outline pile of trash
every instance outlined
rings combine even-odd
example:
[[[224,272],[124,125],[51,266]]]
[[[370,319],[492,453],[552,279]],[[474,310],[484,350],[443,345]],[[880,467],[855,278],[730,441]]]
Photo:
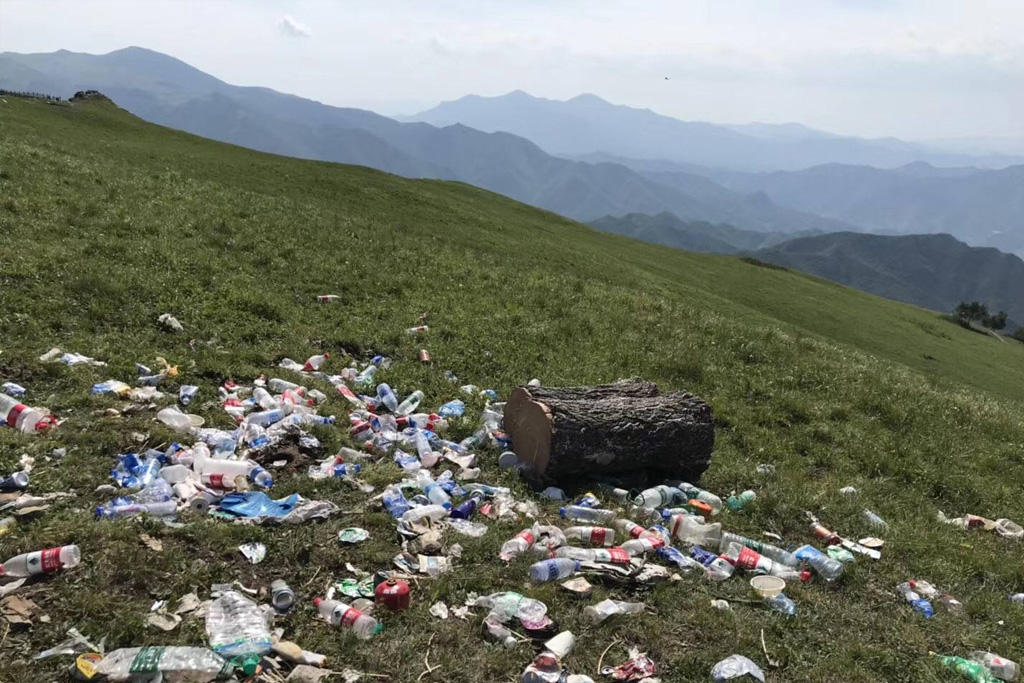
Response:
[[[177,400],[156,412],[156,418],[180,437],[166,448],[118,454],[111,470],[111,482],[100,489],[116,496],[95,509],[98,518],[116,520],[144,514],[171,523],[181,515],[206,515],[243,524],[297,524],[338,514],[335,503],[293,495],[275,499],[268,495],[282,471],[314,479],[341,478],[369,496],[375,489],[358,478],[366,462],[394,463],[394,480],[366,504],[385,509],[395,526],[398,550],[389,567],[367,572],[348,565],[352,576],[338,581],[313,601],[320,619],[365,640],[386,636],[380,613],[409,609],[414,581],[455,571],[463,549],[450,535],[479,539],[500,519],[525,526],[501,545],[497,558],[504,563],[528,562],[531,583],[559,582],[561,588],[585,599],[593,593],[589,579],[632,588],[691,577],[719,583],[743,576],[764,607],[795,619],[799,605],[785,593],[787,585],[842,579],[846,565],[861,556],[879,562],[884,541],[873,536],[853,540],[832,531],[808,511],[808,535],[822,544],[782,547],[783,538],[767,534],[773,544],[728,531],[728,519],[758,502],[755,490],[733,492],[724,498],[689,482],[672,481],[630,492],[613,480],[594,481],[589,491],[572,497],[552,486],[543,493],[547,499],[564,501],[557,524],[545,519],[536,501],[516,500],[510,489],[481,481],[480,453],[501,453],[496,462],[503,467],[523,468],[502,425],[503,406],[495,391],[466,384],[457,388],[468,400],[484,403],[472,435],[458,441],[447,438],[453,423],[465,430],[466,402],[453,398],[432,412],[423,410],[424,392],[416,389],[404,395],[376,377],[391,361],[381,355],[328,374],[328,352],[300,363],[286,358],[277,366],[300,381],[261,376],[244,385],[227,380],[218,389],[217,403],[234,425],[232,429],[207,428],[204,417],[186,412],[200,394],[191,384],[166,392],[179,369],[160,358],[156,370],[137,364],[136,387],[115,379],[96,384],[91,391],[155,407],[157,401]],[[73,629],[68,640],[38,656],[74,655],[81,675],[99,674],[123,682],[140,673],[162,673],[166,680],[212,681],[240,674],[250,677],[326,666],[326,658],[286,640],[273,621],[293,608],[297,594],[279,579],[261,593],[238,585],[214,585],[206,603],[191,593],[174,609],[155,605],[150,624],[168,632],[189,615],[204,617],[209,647],[122,648],[108,653]],[[563,663],[575,647],[575,635],[559,628],[545,603],[513,590],[483,596],[469,594],[458,608],[437,601],[429,611],[438,618],[479,619],[483,636],[508,648],[532,641],[541,652],[525,663],[523,683],[593,683],[588,675],[574,673]],[[68,545],[12,557],[0,565],[0,576],[22,581],[77,567],[84,560],[78,546]],[[1016,664],[989,652],[975,652],[967,659],[944,657],[942,662],[977,681],[1016,680]],[[24,388],[5,384],[0,399],[0,418],[27,434],[56,425],[52,416],[17,402]],[[628,646],[626,660],[600,669],[600,676],[617,681],[657,681],[658,665],[639,648]],[[896,591],[926,618],[934,615],[933,601],[952,611],[963,605],[923,579],[899,584]],[[582,613],[593,625],[646,613],[646,604],[606,598],[585,607]],[[752,660],[738,653],[718,663],[710,674],[717,682],[746,676],[764,682],[764,671]],[[1024,530],[1008,520],[991,521],[971,515],[947,522],[967,528],[984,528],[1019,541]],[[310,427],[343,428],[360,448],[343,447],[329,458]],[[317,381],[337,392],[350,406],[348,421],[320,413],[329,396],[312,387]],[[25,498],[31,465],[0,480],[0,493]],[[39,360],[102,367],[104,362],[54,349]],[[889,526],[874,512],[863,510],[863,525],[883,536]],[[358,544],[370,534],[353,526],[338,533],[339,543]],[[264,560],[266,547],[247,543],[239,549],[253,564]],[[306,455],[299,473],[294,458],[277,457],[287,448]],[[181,331],[180,322],[160,319],[169,331]],[[772,465],[760,465],[758,474],[772,474]],[[428,331],[421,325],[407,330],[411,335]],[[729,602],[716,600],[716,608],[731,609]],[[0,536],[13,526],[2,519]],[[7,594],[22,585],[0,585]],[[455,389],[459,379],[446,372]]]

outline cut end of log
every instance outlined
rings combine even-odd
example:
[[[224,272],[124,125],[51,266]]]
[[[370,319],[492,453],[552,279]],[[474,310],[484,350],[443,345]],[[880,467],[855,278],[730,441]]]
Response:
[[[696,480],[709,465],[714,442],[714,431],[710,406],[690,394],[678,392],[661,395],[655,384],[634,378],[606,385],[587,387],[544,387],[533,389],[522,387],[515,390],[506,403],[504,415],[506,431],[512,439],[514,451],[522,462],[530,465],[536,480],[560,480],[585,475],[616,474],[650,469]]]

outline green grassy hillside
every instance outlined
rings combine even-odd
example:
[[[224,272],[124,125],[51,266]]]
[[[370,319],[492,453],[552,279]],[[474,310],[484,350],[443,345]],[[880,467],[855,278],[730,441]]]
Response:
[[[60,660],[33,668],[25,659],[58,641],[72,625],[112,647],[206,642],[202,621],[190,620],[168,635],[144,625],[150,604],[229,580],[260,587],[281,576],[300,592],[302,605],[279,622],[290,638],[346,667],[416,681],[426,654],[444,669],[422,680],[514,681],[533,654],[526,645],[509,651],[484,641],[478,618],[440,623],[426,612],[436,599],[458,606],[469,591],[521,590],[548,603],[551,615],[578,637],[566,666],[590,674],[613,637],[648,651],[667,681],[708,680],[712,664],[735,651],[765,664],[760,637],[781,667],[769,671],[770,681],[953,681],[926,656],[929,651],[960,654],[984,648],[1012,657],[1024,650],[1024,610],[1005,599],[1024,587],[1022,546],[936,524],[937,510],[1024,520],[1024,347],[964,330],[929,313],[798,274],[723,257],[691,254],[612,236],[462,184],[402,179],[370,170],[259,154],[145,124],[103,101],[60,107],[9,98],[0,104],[0,381],[18,381],[66,422],[50,435],[31,439],[0,429],[0,475],[13,471],[22,452],[36,456],[33,492],[73,490],[79,495],[0,539],[2,555],[76,541],[85,553],[81,568],[43,581],[28,594],[51,621],[0,635],[0,681],[50,680],[59,676]],[[752,602],[744,578],[717,585],[690,576],[639,595],[657,614],[590,626],[583,605],[627,592],[602,586],[583,604],[551,585],[526,586],[527,561],[499,567],[495,550],[525,524],[495,523],[483,539],[456,539],[466,548],[453,574],[416,585],[413,611],[384,617],[385,635],[367,645],[317,622],[308,601],[351,563],[364,570],[387,569],[398,548],[389,516],[363,507],[367,496],[337,481],[313,482],[301,474],[278,483],[273,492],[334,500],[345,513],[327,522],[286,529],[251,528],[186,517],[187,527],[95,521],[90,509],[108,499],[93,490],[108,481],[115,454],[140,448],[132,433],[146,434],[150,445],[175,439],[147,413],[113,420],[93,414],[116,403],[87,395],[91,384],[111,377],[130,381],[134,363],[165,357],[182,368],[181,381],[202,386],[197,411],[212,425],[231,424],[213,397],[225,377],[247,382],[285,356],[301,359],[327,349],[340,369],[346,351],[361,359],[383,352],[397,361],[382,377],[402,393],[422,387],[432,408],[455,396],[441,370],[503,393],[535,376],[552,385],[607,381],[634,375],[701,394],[715,407],[718,430],[716,456],[702,483],[715,492],[756,488],[760,497],[747,513],[724,515],[725,528],[753,536],[771,530],[793,545],[811,541],[802,510],[816,510],[829,525],[856,538],[868,534],[859,512],[869,507],[892,524],[882,562],[857,561],[838,584],[791,587],[801,612],[789,621]],[[930,580],[968,605],[965,613],[922,621],[894,594],[895,583],[916,577]],[[98,369],[43,365],[36,358],[53,346],[105,359],[110,367]],[[370,528],[372,540],[354,548],[338,545],[336,531],[347,526]],[[235,549],[249,540],[267,544],[267,560],[252,567]],[[400,477],[392,462],[370,466],[367,479],[379,487]],[[494,453],[482,453],[485,481],[521,486],[494,468]],[[168,311],[185,324],[185,335],[166,335],[155,320]],[[348,442],[344,429],[322,428],[317,433],[331,449]],[[422,339],[403,334],[423,314],[432,328]],[[733,614],[711,609],[711,598],[736,599]],[[161,554],[140,544],[141,531],[163,540]],[[313,299],[324,292],[342,295],[340,305],[317,305]],[[43,457],[59,445],[70,451],[59,464]],[[432,368],[414,360],[423,345],[434,355]],[[777,466],[774,477],[754,474],[759,462]],[[345,415],[344,403],[332,397],[325,412]],[[845,484],[858,487],[856,499],[836,494]],[[455,436],[472,431],[475,413]]]

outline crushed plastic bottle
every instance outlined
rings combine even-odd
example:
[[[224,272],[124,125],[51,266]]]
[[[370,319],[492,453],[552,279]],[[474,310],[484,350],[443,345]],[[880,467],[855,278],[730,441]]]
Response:
[[[733,511],[738,511],[742,509],[751,502],[756,499],[756,492],[752,490],[745,490],[739,494],[730,496],[726,501],[726,504],[729,509]]]
[[[843,564],[827,555],[810,545],[804,545],[799,548],[793,553],[795,557],[806,562],[823,578],[829,582],[836,580],[843,574]]]
[[[873,527],[885,530],[889,530],[889,525],[879,516],[870,510],[864,509],[862,512],[862,516],[867,523]]]
[[[140,680],[144,677],[148,680],[162,674],[164,681],[187,681],[191,683],[209,683],[216,680],[231,678],[234,669],[233,665],[217,654],[206,648],[194,647],[144,647],[120,649],[108,653],[96,665],[96,672],[105,680],[116,682]]]
[[[684,544],[711,547],[719,547],[723,536],[721,523],[705,524],[701,518],[695,516],[679,514],[671,516],[668,526],[673,536]]]
[[[637,603],[606,599],[594,605],[585,608],[584,613],[594,624],[598,624],[615,615],[634,614],[640,614],[644,612],[647,606],[642,603]]]
[[[974,651],[970,653],[970,659],[983,665],[994,677],[1007,682],[1013,682],[1017,680],[1019,675],[1019,667],[1017,663],[993,653],[985,651]]]
[[[404,416],[411,415],[420,404],[424,398],[424,393],[419,390],[415,390],[410,394],[400,403],[395,411],[397,415]]]
[[[615,543],[615,530],[611,528],[590,526],[573,526],[563,530],[565,537],[569,540],[579,541],[594,546],[612,547]]]
[[[765,603],[775,610],[788,616],[795,616],[797,611],[797,606],[793,600],[781,593],[774,596],[764,598]]]
[[[559,657],[552,652],[546,651],[536,656],[523,672],[520,679],[521,683],[559,683],[564,680],[564,674]]]
[[[634,504],[639,507],[648,508],[662,507],[670,504],[680,496],[682,495],[680,489],[665,485],[660,485],[655,487],[647,489],[640,493],[634,500]]]
[[[233,660],[242,660],[245,673],[249,675],[253,674],[260,655],[270,652],[272,644],[272,637],[262,610],[253,602],[237,591],[230,590],[224,592],[211,603],[206,613],[206,630],[212,650],[223,657]]]

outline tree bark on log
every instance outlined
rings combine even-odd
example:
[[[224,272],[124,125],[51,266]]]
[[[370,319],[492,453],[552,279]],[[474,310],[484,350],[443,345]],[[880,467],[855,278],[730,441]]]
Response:
[[[555,481],[581,474],[612,474],[647,469],[669,476],[695,480],[708,468],[714,443],[713,417],[710,405],[685,391],[660,394],[655,384],[634,378],[612,384],[589,387],[534,388],[520,387],[513,392],[505,406],[504,423],[519,460],[530,464],[538,477]]]

